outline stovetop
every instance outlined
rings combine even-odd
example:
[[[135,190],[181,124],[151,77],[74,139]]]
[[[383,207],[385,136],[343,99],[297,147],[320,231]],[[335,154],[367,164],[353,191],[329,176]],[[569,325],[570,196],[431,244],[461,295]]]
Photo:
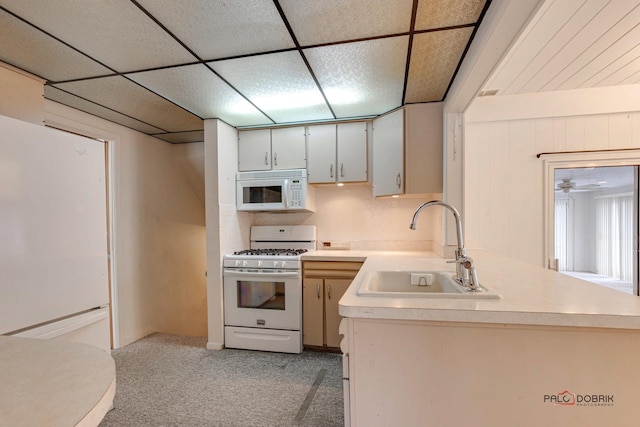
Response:
[[[282,249],[268,248],[266,249],[251,249],[239,251],[234,252],[233,255],[259,256],[267,257],[272,256],[297,256],[309,251],[306,249]]]
[[[301,255],[315,249],[316,241],[316,231],[315,226],[302,226],[251,226],[251,234],[250,249],[241,250],[225,255],[223,263],[224,267],[235,268],[288,269],[301,269]]]

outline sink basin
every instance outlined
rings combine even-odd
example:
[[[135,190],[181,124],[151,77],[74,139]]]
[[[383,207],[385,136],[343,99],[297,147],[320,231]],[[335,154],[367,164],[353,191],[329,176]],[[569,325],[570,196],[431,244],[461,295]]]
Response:
[[[467,299],[498,299],[502,297],[498,294],[481,285],[481,291],[477,292],[468,291],[454,280],[454,273],[438,271],[376,271],[368,273],[358,291],[358,296],[371,296],[399,298],[444,298]],[[423,276],[431,283],[425,286],[426,279],[420,280],[421,285],[411,285],[412,274],[414,278]]]

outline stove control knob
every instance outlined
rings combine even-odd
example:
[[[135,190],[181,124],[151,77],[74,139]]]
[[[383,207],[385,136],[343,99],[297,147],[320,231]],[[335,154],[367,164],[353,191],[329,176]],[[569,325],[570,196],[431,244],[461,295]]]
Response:
[[[258,261],[257,265],[258,267],[262,267],[263,263],[263,261]]]
[[[245,259],[243,262],[242,260],[242,266],[245,267],[249,264],[248,263]]]
[[[235,266],[240,266],[241,262],[238,260],[235,261]]]
[[[286,262],[284,261],[281,262],[281,267],[284,267],[282,268],[286,267]]]
[[[278,261],[273,261],[273,265],[274,269],[276,267],[278,267]]]

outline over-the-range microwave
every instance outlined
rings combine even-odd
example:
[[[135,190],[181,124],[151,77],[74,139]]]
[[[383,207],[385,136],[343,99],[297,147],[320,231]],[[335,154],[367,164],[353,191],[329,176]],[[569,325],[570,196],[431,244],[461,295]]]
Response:
[[[315,211],[314,190],[307,182],[307,169],[292,169],[290,170],[279,170],[244,172],[237,173],[236,186],[236,206],[239,211]]]

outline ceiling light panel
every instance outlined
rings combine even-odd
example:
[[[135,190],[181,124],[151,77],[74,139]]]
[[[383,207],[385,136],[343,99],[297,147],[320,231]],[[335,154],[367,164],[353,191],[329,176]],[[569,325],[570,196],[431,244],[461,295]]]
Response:
[[[209,60],[254,53],[271,51],[296,47],[272,0],[233,1],[223,0],[139,0],[140,4],[192,50],[205,60]]]
[[[160,134],[152,135],[155,137],[168,142],[178,144],[183,143],[204,142],[204,131],[195,131],[193,132],[186,132],[172,133]]]
[[[95,59],[120,72],[131,71],[180,63],[192,62],[196,59],[192,55],[129,0],[88,1],[68,0],[44,1],[35,4],[31,1],[17,0],[0,0],[2,6],[74,47],[90,55]]]
[[[71,79],[87,76],[95,76],[109,74],[111,71],[69,47],[59,42],[8,13],[0,10],[0,55],[0,60],[51,81]]]
[[[234,126],[241,126],[273,123],[249,102],[225,83],[203,64],[196,65],[187,66],[130,74],[128,77],[157,93],[161,93],[166,98],[186,109],[203,118],[219,118]]]
[[[278,123],[332,119],[332,114],[300,55],[297,51],[291,51],[274,54],[255,56],[210,63],[210,66],[272,119]]]
[[[442,101],[466,46],[474,29],[469,28],[424,33],[415,35],[413,41],[405,103]]]
[[[281,0],[280,4],[300,44],[304,46],[372,37],[383,35],[403,33],[410,31],[411,17],[413,0],[325,0],[321,1],[313,0]]]
[[[338,118],[356,117],[380,114],[401,106],[408,40],[408,35],[362,42],[335,45],[303,50],[331,106]]]
[[[419,0],[416,19],[415,30],[425,30],[455,26],[459,25],[472,24],[477,22],[487,0]]]
[[[203,129],[203,123],[201,119],[133,82],[121,76],[113,76],[102,78],[57,84],[56,87],[144,122],[171,132],[199,130]]]
[[[101,106],[63,91],[51,86],[45,85],[44,90],[45,98],[68,106],[85,112],[104,119],[147,134],[162,132],[162,129],[155,127]]]

